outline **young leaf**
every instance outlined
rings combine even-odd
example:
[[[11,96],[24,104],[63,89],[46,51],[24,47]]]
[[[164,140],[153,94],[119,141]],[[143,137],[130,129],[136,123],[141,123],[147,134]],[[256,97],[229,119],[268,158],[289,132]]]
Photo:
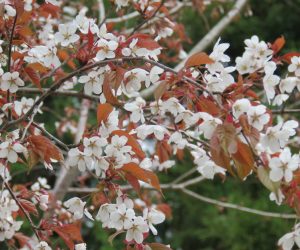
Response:
[[[122,170],[125,172],[130,174],[140,180],[149,184],[159,191],[161,191],[161,190],[159,182],[157,175],[150,171],[144,169],[140,167],[135,163],[132,162],[132,163],[125,164],[121,169]]]
[[[108,103],[112,104],[113,105],[120,105],[120,104],[117,98],[113,93],[112,90],[111,81],[114,76],[113,72],[110,72],[105,75],[103,85],[103,93]]]
[[[193,55],[188,58],[185,64],[185,68],[193,67],[198,66],[205,64],[210,64],[214,63],[214,59],[213,61],[205,52],[199,52]]]
[[[101,124],[102,121],[106,121],[109,115],[113,110],[113,106],[108,103],[104,103],[106,104],[98,104],[97,111],[97,117],[98,125]]]
[[[59,161],[59,162],[63,161],[63,156],[59,148],[54,145],[49,139],[43,136],[39,135],[32,135],[28,137],[28,141],[30,145],[30,149],[38,156],[41,162],[45,162],[49,164],[54,160]]]
[[[83,241],[82,239],[81,232],[80,227],[81,229],[80,223],[75,223],[71,224],[67,224],[60,226],[55,226],[53,229],[62,239],[69,248],[70,249],[74,249],[75,243],[74,245],[74,241],[78,242],[79,241]]]
[[[24,69],[26,73],[32,82],[41,90],[40,77],[36,71],[32,68],[30,66],[26,66],[28,67],[24,67],[26,68]]]

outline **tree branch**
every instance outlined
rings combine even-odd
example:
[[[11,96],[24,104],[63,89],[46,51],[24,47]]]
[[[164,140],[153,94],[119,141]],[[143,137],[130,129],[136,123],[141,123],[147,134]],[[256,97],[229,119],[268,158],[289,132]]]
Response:
[[[198,194],[192,191],[185,188],[180,189],[188,195],[204,202],[222,207],[234,209],[241,211],[258,215],[266,217],[280,218],[287,219],[299,219],[299,217],[295,214],[289,214],[281,213],[269,212],[250,208],[230,203],[224,202],[206,197]]]
[[[0,131],[4,131],[10,127],[15,125],[23,121],[28,118],[35,108],[37,106],[53,93],[57,91],[62,84],[66,81],[77,75],[85,72],[96,67],[102,66],[111,63],[119,63],[133,61],[139,61],[160,67],[165,71],[170,72],[177,75],[179,73],[169,67],[150,59],[148,59],[141,57],[124,57],[122,58],[109,59],[90,64],[76,70],[64,77],[57,81],[45,92],[39,97],[31,108],[22,116],[17,119],[4,124]],[[200,89],[205,92],[212,97],[213,97],[212,93],[205,89],[206,88],[196,81],[190,78],[184,76],[182,79],[192,84]]]

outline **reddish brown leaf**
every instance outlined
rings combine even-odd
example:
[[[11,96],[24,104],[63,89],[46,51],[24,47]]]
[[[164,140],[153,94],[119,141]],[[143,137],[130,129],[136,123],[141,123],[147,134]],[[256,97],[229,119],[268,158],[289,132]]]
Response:
[[[67,61],[67,65],[74,70],[75,68],[76,70],[76,66],[74,62],[73,61],[72,59],[71,61],[71,56],[64,50],[59,50],[58,49],[57,54],[61,61]]]
[[[274,52],[274,54],[276,54],[282,49],[285,44],[285,40],[284,36],[280,36],[282,37],[277,38],[273,44],[272,43],[271,48]]]
[[[26,211],[29,213],[35,215],[33,216],[38,216],[38,212],[35,205],[31,202],[27,200],[23,199],[19,199],[19,201],[22,206],[25,210]]]
[[[18,242],[20,247],[22,248],[26,246],[30,248],[32,246],[29,243],[31,239],[32,238],[28,237],[21,233],[18,232],[14,234],[14,238],[16,238]]]
[[[39,63],[33,63],[26,65],[34,70],[39,72],[40,73],[45,73],[49,71],[48,68],[47,68],[41,64]]]
[[[113,106],[108,103],[104,103],[106,104],[98,104],[97,111],[97,117],[98,125],[101,124],[102,121],[106,121],[109,115],[113,110]]]
[[[122,130],[116,130],[112,132],[112,135],[125,136],[127,137],[128,141],[127,140],[127,145],[131,146],[133,151],[134,151],[137,156],[141,159],[143,159],[145,158],[145,154],[141,148],[140,144],[137,141],[134,137],[127,132]]]
[[[204,97],[205,96],[200,96],[199,99],[196,104],[199,110],[199,111],[206,112],[214,116],[218,115],[220,111],[219,107],[213,101],[209,99]]]
[[[171,153],[172,155],[172,150],[171,146],[166,142],[168,141],[158,141],[156,147],[156,154],[158,155],[160,163],[162,163],[170,159]]]
[[[281,59],[289,64],[291,63],[291,59],[294,55],[295,56],[299,57],[300,56],[300,52],[290,52],[285,54],[280,58],[283,58]]]
[[[250,173],[254,167],[255,163],[252,152],[248,145],[239,141],[238,142],[237,152],[232,155],[232,159],[234,160],[238,175],[241,179],[243,179],[250,174]]]
[[[30,66],[26,66],[28,67],[24,67],[26,68],[24,69],[26,73],[33,83],[41,90],[40,77],[38,73],[32,68]]]
[[[40,157],[39,158],[43,163],[44,161],[49,164],[50,164],[52,160],[61,161],[63,160],[63,156],[59,148],[54,145],[49,139],[43,136],[39,135],[32,135],[28,137],[28,141],[30,145],[30,149],[36,154]]]
[[[140,184],[137,178],[131,174],[130,173],[126,173],[125,177],[126,179],[133,188],[137,193],[138,194],[140,195],[141,187],[140,189]]]
[[[210,64],[214,63],[214,59],[213,61],[205,52],[199,52],[193,55],[188,58],[185,64],[185,68],[193,67],[198,66],[205,64]]]
[[[113,94],[112,89],[111,83],[113,76],[114,78],[114,73],[112,72],[110,72],[106,74],[104,78],[103,89],[103,93],[105,97],[107,102],[113,105],[120,105],[120,104],[116,96]]]
[[[162,191],[161,190],[158,178],[155,173],[152,172],[144,169],[140,167],[135,163],[129,163],[125,165],[120,169],[122,170],[127,173],[128,173],[137,178],[137,179],[147,183],[154,187],[156,189],[160,191]]]
[[[69,248],[70,249],[74,249],[74,245],[75,247],[74,241],[78,242],[82,241],[81,230],[80,232],[81,224],[79,223],[76,223],[72,224],[66,224],[61,226],[57,226],[53,228],[53,232],[54,230],[62,239]]]

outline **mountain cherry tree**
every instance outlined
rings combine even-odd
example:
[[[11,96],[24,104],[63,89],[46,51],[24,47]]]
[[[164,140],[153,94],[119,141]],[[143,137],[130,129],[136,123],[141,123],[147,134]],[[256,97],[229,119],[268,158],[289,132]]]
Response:
[[[255,36],[245,39],[243,55],[232,59],[226,52],[231,45],[221,39],[217,40],[210,53],[198,52],[186,58],[185,65],[178,71],[166,65],[170,63],[179,63],[186,55],[181,43],[188,41],[182,25],[176,21],[176,14],[181,8],[191,6],[205,8],[210,1],[112,0],[108,6],[101,1],[97,4],[97,18],[89,13],[95,12],[74,1],[0,0],[0,88],[1,92],[0,137],[0,174],[2,186],[0,193],[0,240],[15,249],[61,249],[66,247],[79,250],[90,248],[81,235],[81,228],[84,223],[98,221],[111,235],[110,240],[116,237],[123,239],[124,249],[155,250],[172,248],[172,242],[158,243],[149,241],[149,235],[159,235],[158,225],[170,217],[171,208],[163,199],[172,190],[181,191],[203,201],[271,217],[298,218],[300,211],[300,185],[298,120],[293,116],[298,110],[287,108],[299,97],[300,83],[300,52],[281,53],[285,41],[282,36],[270,44]],[[285,204],[295,210],[295,214],[280,214],[255,210],[210,199],[205,199],[187,188],[206,179],[224,180],[230,175],[240,178],[242,184],[251,175],[257,178],[270,192],[270,200],[280,205]],[[192,156],[194,167],[170,183],[159,184],[158,172],[171,172],[185,154]],[[300,248],[300,227],[298,224],[277,242],[285,250],[291,249],[295,243]],[[42,166],[48,174],[20,183],[15,182],[16,169],[37,172]],[[49,107],[49,98],[55,101],[61,96],[66,99],[63,118]],[[123,22],[137,18],[134,26],[127,27]],[[67,135],[74,137],[74,144],[66,143]],[[31,232],[24,230],[24,224],[30,225]],[[63,240],[58,244],[55,240],[58,236]],[[53,172],[58,173],[53,183]],[[198,176],[189,179],[196,171]]]

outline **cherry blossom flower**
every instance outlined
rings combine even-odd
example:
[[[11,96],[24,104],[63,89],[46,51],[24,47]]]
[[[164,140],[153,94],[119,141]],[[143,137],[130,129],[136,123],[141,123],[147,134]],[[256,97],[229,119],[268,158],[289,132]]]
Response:
[[[136,68],[129,71],[128,71],[124,74],[124,78],[122,86],[123,86],[124,92],[124,93],[129,95],[132,96],[136,96],[139,94],[137,93],[141,88],[141,83],[144,82],[146,87],[149,87],[150,83],[149,77],[148,76],[148,72],[142,69]]]
[[[169,112],[174,116],[176,117],[178,114],[179,113],[183,112],[185,109],[179,102],[175,97],[171,97],[162,103],[162,110],[165,112]]]
[[[118,47],[118,43],[117,42],[112,40],[108,41],[104,39],[100,39],[97,44],[97,46],[101,49],[97,52],[96,57],[99,61],[101,61],[107,58],[115,58],[115,52],[114,52],[117,48]]]
[[[270,116],[270,115],[266,113],[266,107],[262,105],[258,105],[256,106],[252,106],[248,109],[247,114],[249,124],[256,128],[257,130],[261,131],[265,125],[269,122]]]
[[[276,69],[276,64],[273,62],[267,62],[264,67],[265,72],[266,74],[263,79],[263,83],[264,87],[268,100],[273,99],[275,95],[275,86],[279,84],[280,80],[280,77],[276,75],[273,74]]]
[[[85,148],[85,151],[84,151],[87,155],[91,155],[100,158],[102,155],[102,150],[107,144],[107,140],[103,138],[96,136],[92,136],[94,137],[88,138],[85,137],[83,141],[83,144]]]
[[[200,114],[200,118],[204,120],[203,121],[198,127],[198,128],[203,134],[206,139],[211,139],[212,136],[214,131],[219,124],[222,124],[222,121],[219,119],[214,117],[207,113],[202,112],[198,114]]]
[[[124,106],[124,109],[130,112],[131,112],[130,117],[130,119],[131,121],[136,123],[140,121],[143,123],[145,122],[145,119],[143,113],[143,108],[144,108],[146,104],[145,100],[140,97],[137,97],[135,101],[130,103],[126,103]]]
[[[25,149],[20,143],[16,142],[13,142],[5,141],[0,144],[0,158],[7,158],[8,161],[12,163],[13,163],[17,162],[18,158],[18,153],[22,153],[26,150]]]
[[[173,143],[176,144],[176,148],[180,149],[184,149],[185,147],[188,143],[188,142],[184,137],[183,139],[182,133],[176,131],[176,132],[173,133],[170,137],[168,141],[169,144]]]
[[[87,248],[87,244],[85,243],[80,243],[75,245],[75,250],[86,250]]]
[[[117,210],[111,213],[110,218],[111,218],[113,227],[117,229],[118,230],[124,229],[126,230],[132,227],[133,225],[133,220],[135,217],[135,213],[133,209],[129,208],[127,208],[125,204],[122,204],[118,206]]]
[[[300,224],[296,224],[295,226],[295,230],[292,232],[286,234],[281,237],[278,242],[278,245],[282,247],[283,250],[291,250],[293,247],[295,243],[299,249],[300,247]]]
[[[87,95],[91,95],[92,93],[99,94],[102,92],[102,87],[104,79],[104,76],[100,74],[96,71],[91,71],[86,75],[79,77],[78,82],[85,84],[84,85],[84,91]]]
[[[239,99],[235,101],[235,102],[232,106],[232,110],[233,116],[237,119],[243,114],[247,112],[251,105],[250,101],[248,99],[242,98],[244,99]]]
[[[143,216],[146,221],[147,221],[149,228],[154,235],[157,235],[157,231],[155,227],[153,226],[161,223],[165,220],[165,216],[164,213],[153,208],[147,209],[149,208],[147,208],[143,210]]]
[[[82,172],[86,170],[88,168],[90,170],[93,164],[93,160],[91,156],[91,152],[82,152],[77,148],[72,148],[69,152],[68,154],[69,158],[68,162],[70,166],[75,167],[73,166],[78,166],[78,169]]]
[[[294,72],[295,76],[300,77],[300,57],[294,56],[291,59],[291,63],[288,67],[288,71],[292,73]]]
[[[297,77],[288,77],[280,81],[279,87],[282,94],[283,93],[292,93],[292,92],[297,85],[299,91],[300,86],[300,79]]]
[[[95,162],[94,165],[95,172],[97,176],[105,177],[105,173],[107,169],[108,171],[109,166],[109,162],[103,157],[98,158]]]
[[[187,128],[188,127],[192,126],[200,119],[199,114],[200,113],[196,114],[188,110],[185,110],[183,111],[177,115],[175,119],[175,123],[179,123],[179,122],[183,121]]]
[[[88,218],[91,218],[91,216],[89,212],[84,208],[86,204],[86,202],[83,202],[80,198],[76,197],[74,197],[64,202],[64,205],[70,213],[72,213],[75,220],[81,219],[83,216],[84,213]]]
[[[33,249],[36,250],[52,250],[52,249],[48,244],[47,242],[43,241],[40,242],[36,245],[35,245]]]
[[[61,63],[57,55],[57,48],[54,46],[50,44],[48,45],[50,46],[41,46],[43,45],[33,47],[33,48],[28,51],[28,56],[26,56],[25,55],[24,60],[30,63],[33,63],[38,62],[42,64],[46,67],[52,68],[56,68],[60,66],[62,64]]]
[[[111,223],[110,214],[117,210],[117,205],[115,204],[110,204],[106,203],[102,205],[101,205],[96,216],[96,220],[98,220],[102,222],[102,227],[105,227],[112,228]]]
[[[278,189],[277,192],[271,192],[269,196],[269,197],[271,201],[275,201],[277,205],[281,205],[285,197],[280,189]]]
[[[114,0],[114,2],[117,6],[117,10],[121,9],[120,8],[128,6],[129,0]]]
[[[23,222],[21,221],[15,221],[14,218],[13,213],[18,212],[19,208],[16,202],[11,198],[8,190],[4,189],[5,190],[0,191],[0,229],[1,227],[0,236],[0,241],[3,241],[7,239],[11,239],[14,236],[15,232],[19,230]]]
[[[298,122],[291,120],[284,123],[280,123],[273,127],[269,127],[266,132],[266,134],[262,135],[260,141],[263,147],[268,148],[270,151],[274,153],[280,151],[280,147],[281,148],[285,147],[288,141],[289,137],[295,135],[296,133],[295,129],[298,128]]]
[[[65,47],[78,41],[80,37],[76,33],[77,29],[77,25],[73,22],[65,24],[59,24],[58,29],[59,30],[56,34],[55,32],[55,39],[56,43],[58,43],[62,44],[60,45]]]
[[[285,148],[278,157],[273,157],[269,162],[269,166],[271,170],[270,173],[270,179],[273,181],[279,181],[283,179],[287,182],[290,182],[293,178],[293,171],[297,170],[299,167],[299,155],[294,155],[292,156],[289,148]]]
[[[17,72],[9,73],[11,72],[7,72],[3,74],[0,81],[0,88],[4,91],[8,91],[8,90],[12,93],[13,93],[17,92],[18,88],[25,85],[25,84],[23,81],[19,76],[19,72]]]
[[[109,136],[111,132],[118,129],[118,125],[119,121],[118,116],[119,112],[117,110],[113,110],[109,115],[106,121],[102,121],[99,128],[99,135],[104,138],[106,138]]]
[[[141,244],[143,241],[143,233],[147,233],[149,230],[149,228],[145,220],[140,216],[136,217],[135,216],[132,227],[128,230],[127,231],[126,236],[126,240],[127,242],[131,242],[133,239],[137,244]]]

